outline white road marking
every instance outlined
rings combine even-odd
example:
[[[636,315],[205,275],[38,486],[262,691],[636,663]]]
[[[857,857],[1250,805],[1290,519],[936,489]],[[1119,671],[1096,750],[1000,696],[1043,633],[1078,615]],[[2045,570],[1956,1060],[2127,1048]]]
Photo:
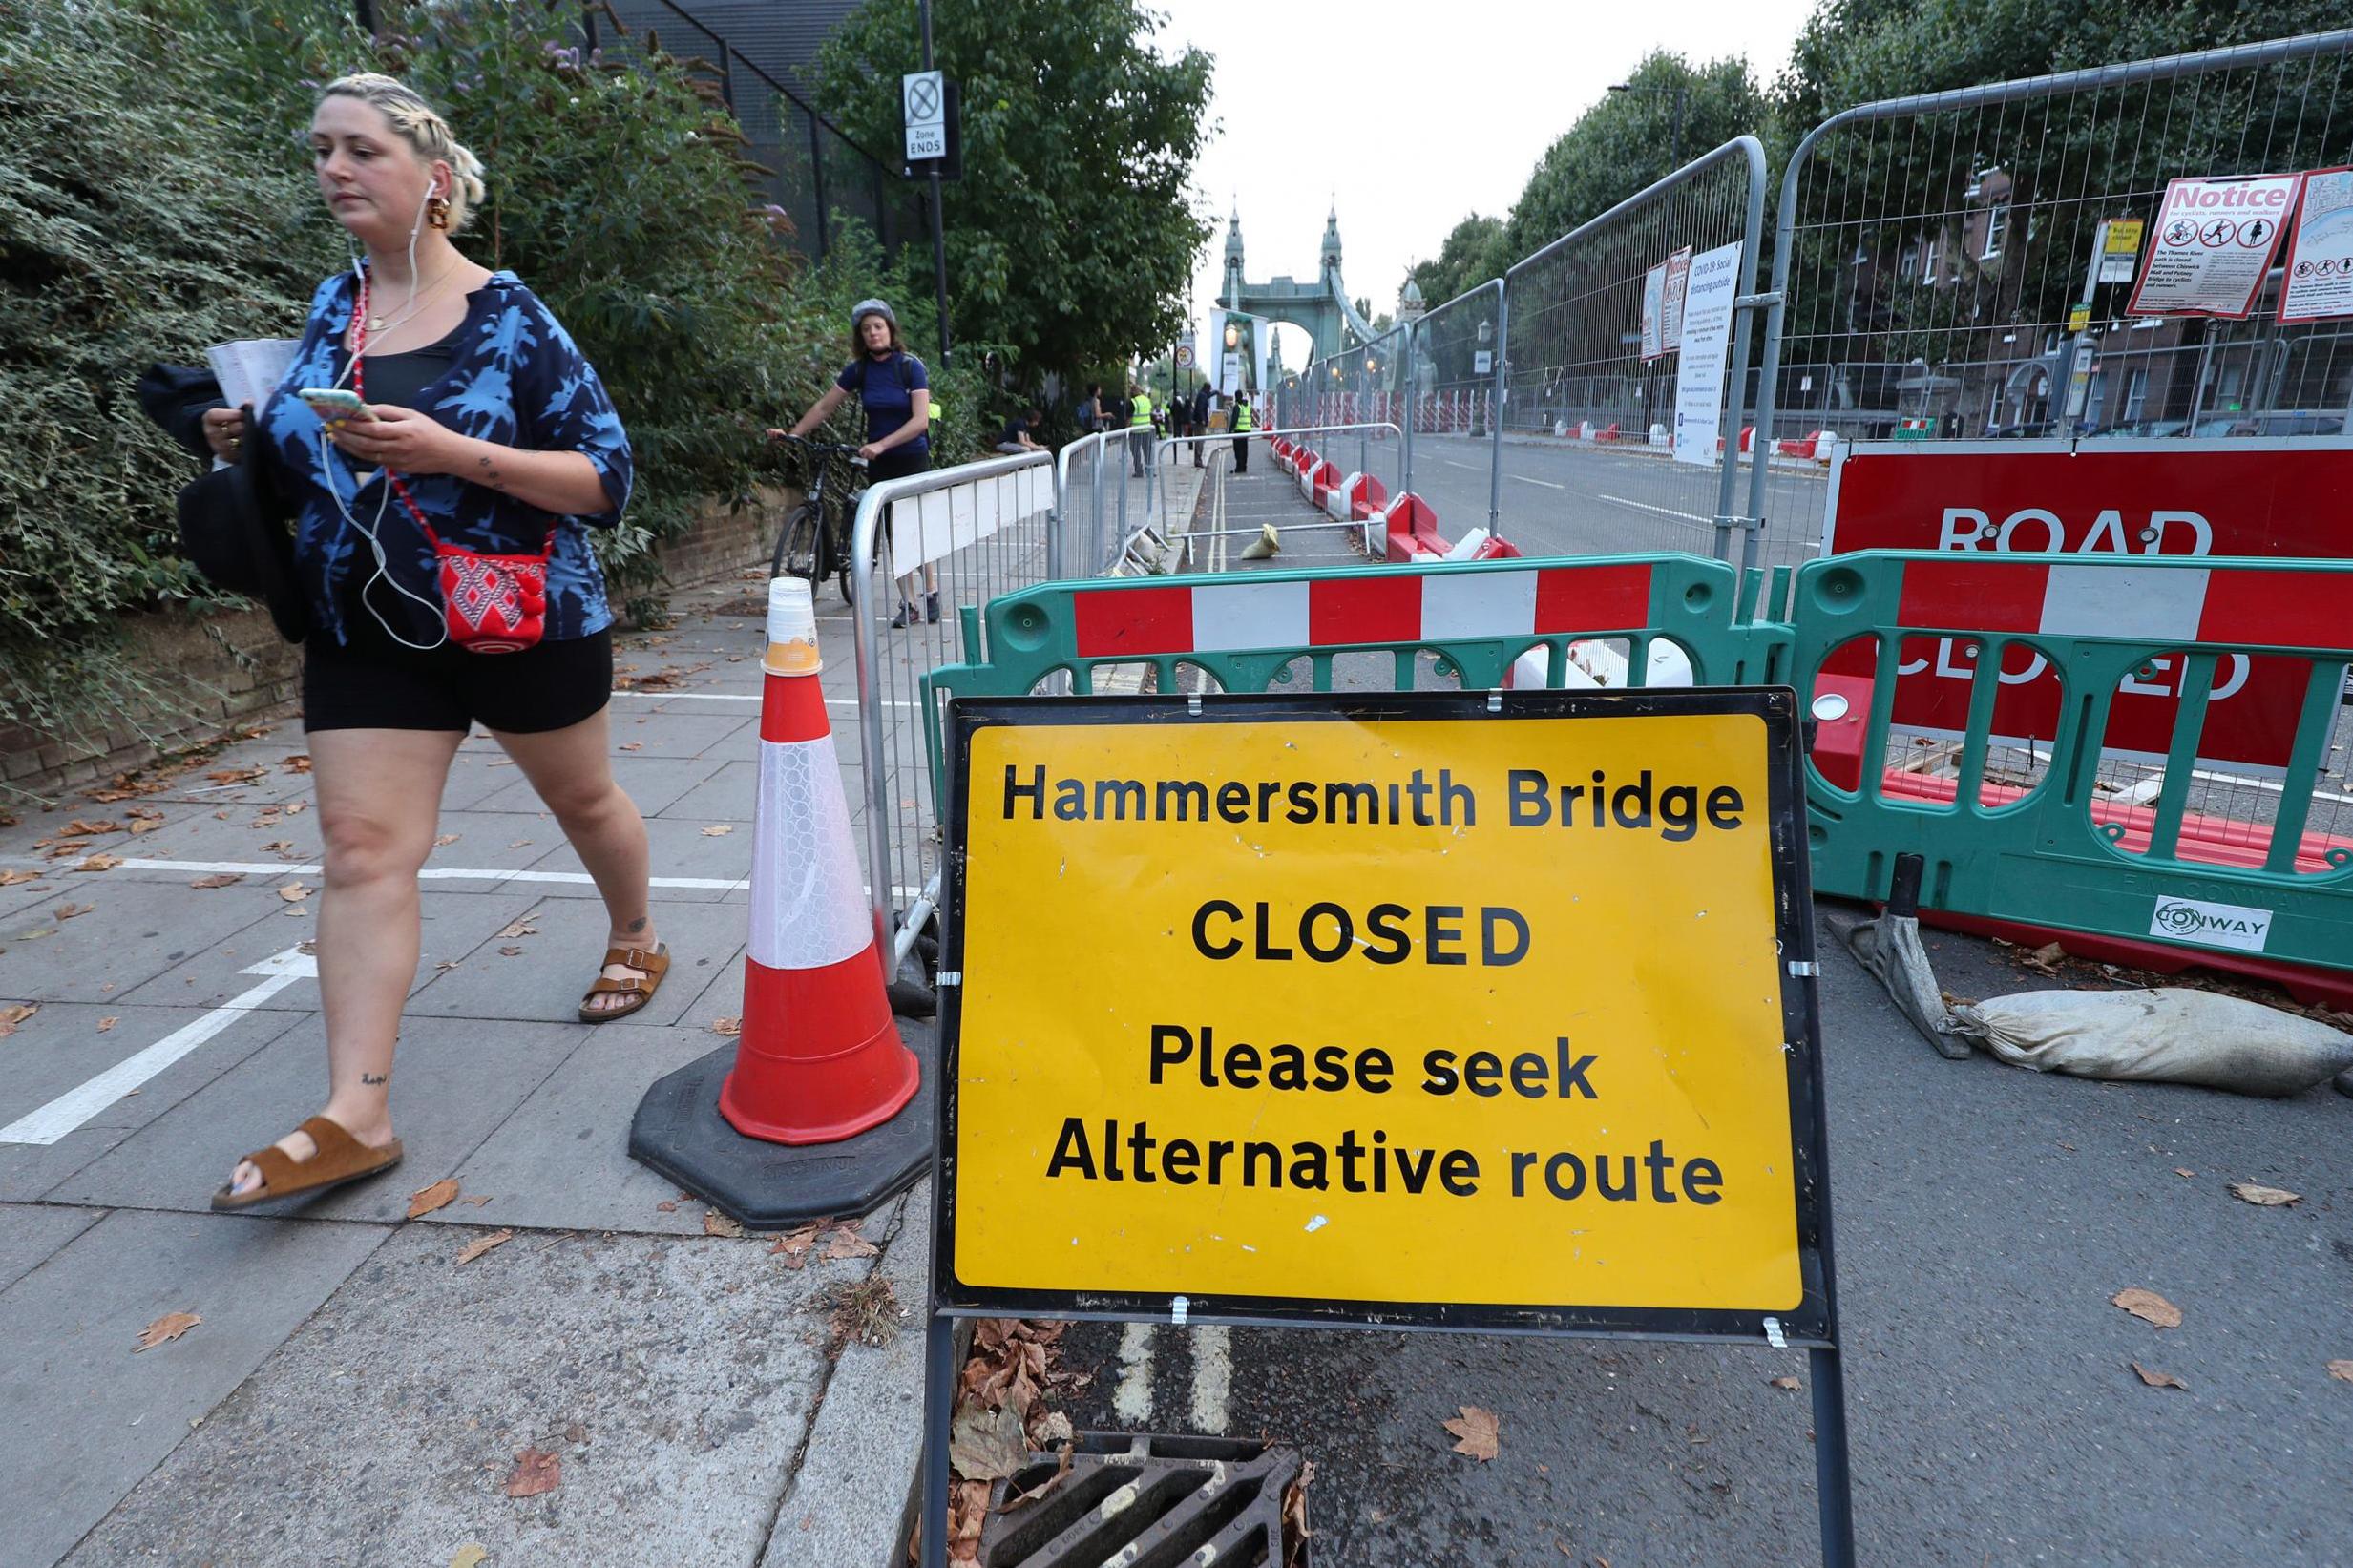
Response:
[[[1223,1434],[1228,1428],[1230,1375],[1229,1329],[1219,1326],[1202,1326],[1193,1331],[1192,1351],[1194,1370],[1190,1413],[1193,1429],[1204,1433]]]
[[[266,976],[260,983],[121,1062],[0,1129],[0,1143],[53,1145],[130,1092],[141,1086],[297,980],[316,977],[315,960],[294,947],[239,972]]]
[[[1505,477],[1556,490],[1565,490],[1568,488],[1564,484],[1547,481],[1519,474],[1510,474]]]
[[[1132,1426],[1141,1427],[1149,1422],[1151,1410],[1152,1337],[1154,1330],[1150,1325],[1131,1323],[1124,1327],[1119,1352],[1122,1370],[1114,1397],[1115,1414]]]
[[[1703,525],[1711,524],[1712,519],[1680,511],[1602,493],[1598,498],[1605,501],[1635,509],[1670,516]]]
[[[311,864],[217,862],[126,858],[119,862],[120,868],[179,872],[308,876],[323,875],[324,866]],[[427,867],[418,872],[419,880],[470,880],[570,885],[594,885],[588,873],[532,869]],[[697,890],[741,890],[748,889],[748,879],[731,879],[655,876],[648,879],[651,888]],[[921,889],[893,886],[893,897],[916,897]],[[11,863],[37,864],[20,857],[1,857]]]

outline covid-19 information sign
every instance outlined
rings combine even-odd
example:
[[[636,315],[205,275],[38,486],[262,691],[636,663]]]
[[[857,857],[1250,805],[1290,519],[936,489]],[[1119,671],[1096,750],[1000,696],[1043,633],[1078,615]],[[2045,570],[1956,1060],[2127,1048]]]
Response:
[[[1721,690],[960,701],[952,712],[946,1062],[934,1296],[947,1309],[1390,1322],[1829,1341],[1820,1104],[1791,693]]]

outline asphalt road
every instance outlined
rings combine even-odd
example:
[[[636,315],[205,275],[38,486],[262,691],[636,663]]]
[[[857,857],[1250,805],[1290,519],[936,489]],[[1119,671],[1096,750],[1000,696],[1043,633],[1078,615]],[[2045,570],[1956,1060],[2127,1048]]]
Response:
[[[2353,1390],[2325,1369],[2353,1348],[2353,1107],[2325,1088],[2281,1102],[2163,1085],[2106,1085],[1935,1056],[1826,932],[1822,988],[1833,1194],[1859,1562],[1889,1565],[2111,1564],[2134,1568],[2300,1568],[2350,1561],[2343,1456],[2353,1451]],[[1080,1324],[1065,1336],[1063,1361],[1091,1378],[1069,1411],[1080,1429],[1219,1432],[1295,1443],[1316,1466],[1308,1502],[1317,1568],[1590,1564],[1772,1568],[1817,1560],[1808,1368],[1803,1353],[1749,1346],[1509,1339],[1455,1334]],[[2013,970],[1985,943],[1931,935],[1942,983],[1967,997],[2102,979],[2086,968],[2054,982]],[[1482,1464],[1457,1453],[1443,1423],[1466,1404],[1501,1416],[1500,1455]],[[2155,1290],[2183,1309],[2181,1327],[2160,1331],[2110,1304],[2131,1286]],[[2280,1185],[2304,1196],[2291,1208],[2255,1208],[2230,1196],[2229,1181]],[[1414,1279],[1398,1286],[1437,1302],[1476,1283]],[[1567,1245],[1566,1221],[1539,1219],[1525,1244]],[[2179,1377],[2187,1390],[2145,1386],[2133,1364]]]
[[[1502,481],[1498,505],[1502,533],[1529,554],[1607,554],[1669,549],[1714,554],[1717,470],[1678,464],[1647,447],[1623,449],[1507,440],[1502,447]],[[1491,486],[1490,443],[1460,437],[1416,436],[1414,488],[1437,512],[1441,533],[1455,538],[1487,522]],[[1767,520],[1759,559],[1765,565],[1795,565],[1815,557],[1827,487],[1827,470],[1774,467],[1768,469]],[[1395,449],[1375,455],[1375,471],[1388,481],[1396,475]],[[1746,507],[1748,476],[1745,467],[1738,475],[1733,504]]]

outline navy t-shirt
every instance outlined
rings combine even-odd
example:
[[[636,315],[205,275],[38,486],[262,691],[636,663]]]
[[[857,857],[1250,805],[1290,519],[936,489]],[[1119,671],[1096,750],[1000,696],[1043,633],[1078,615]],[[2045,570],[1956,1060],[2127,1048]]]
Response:
[[[851,362],[837,377],[837,386],[859,396],[867,415],[868,442],[878,442],[895,432],[912,418],[912,393],[918,389],[928,390],[928,376],[921,360],[898,350],[880,362],[869,357]],[[893,453],[928,453],[928,432],[893,449]]]

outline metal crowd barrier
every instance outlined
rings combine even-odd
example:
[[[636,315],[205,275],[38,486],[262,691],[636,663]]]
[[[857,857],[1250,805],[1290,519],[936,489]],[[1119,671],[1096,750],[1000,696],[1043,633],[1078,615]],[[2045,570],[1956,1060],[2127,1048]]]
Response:
[[[904,957],[937,900],[940,858],[933,771],[925,764],[923,728],[914,721],[927,673],[955,657],[958,612],[1048,579],[1050,533],[1056,512],[1053,458],[1041,451],[998,457],[873,484],[862,494],[855,514],[851,578],[857,672],[860,762],[871,901],[879,933],[894,942],[893,962]],[[913,625],[890,625],[910,595],[917,615]],[[937,619],[923,618],[933,593],[937,595]]]
[[[2200,557],[1865,552],[1810,562],[1796,573],[1787,666],[1775,677],[1814,695],[1818,721],[1866,694],[1823,676],[1842,649],[1869,652],[1867,712],[1850,788],[1825,775],[1818,750],[1808,775],[1815,886],[1823,892],[1885,899],[1899,854],[1923,855],[1922,909],[2295,963],[2353,970],[2353,821],[2338,805],[2353,798],[2325,787],[2353,639],[2353,564]],[[2198,763],[2199,742],[2223,662],[2236,657],[2292,662],[2303,671],[2288,759],[2268,822],[2207,817],[2197,809],[2215,776]],[[1895,717],[1899,668],[1939,638],[1953,638],[1973,669],[1966,721],[1948,773],[1919,774],[1909,767]],[[2161,785],[2153,801],[2112,791],[2100,777],[2103,742],[2118,695],[2162,688],[2178,700]],[[2047,659],[2061,687],[2054,726],[2040,742],[2034,776],[2003,778],[2003,701],[2022,663],[2013,652]]]
[[[1571,683],[1571,642],[1624,644],[1618,662],[1628,686],[1644,686],[1670,646],[1689,683],[1731,685],[1759,682],[1785,647],[1785,628],[1739,621],[1734,613],[1739,577],[1732,566],[1694,555],[1660,555],[1421,564],[1377,570],[1313,570],[1045,584],[995,599],[973,619],[965,661],[935,670],[924,681],[924,713],[933,768],[944,767],[939,721],[942,699],[1068,692],[1090,696],[1113,670],[1144,666],[1160,691],[1209,689],[1253,693],[1304,677],[1311,690],[1333,690],[1335,660],[1386,654],[1392,690],[1413,690],[1423,655],[1435,656],[1437,676],[1470,689],[1502,688],[1530,651],[1543,651],[1550,688]]]

